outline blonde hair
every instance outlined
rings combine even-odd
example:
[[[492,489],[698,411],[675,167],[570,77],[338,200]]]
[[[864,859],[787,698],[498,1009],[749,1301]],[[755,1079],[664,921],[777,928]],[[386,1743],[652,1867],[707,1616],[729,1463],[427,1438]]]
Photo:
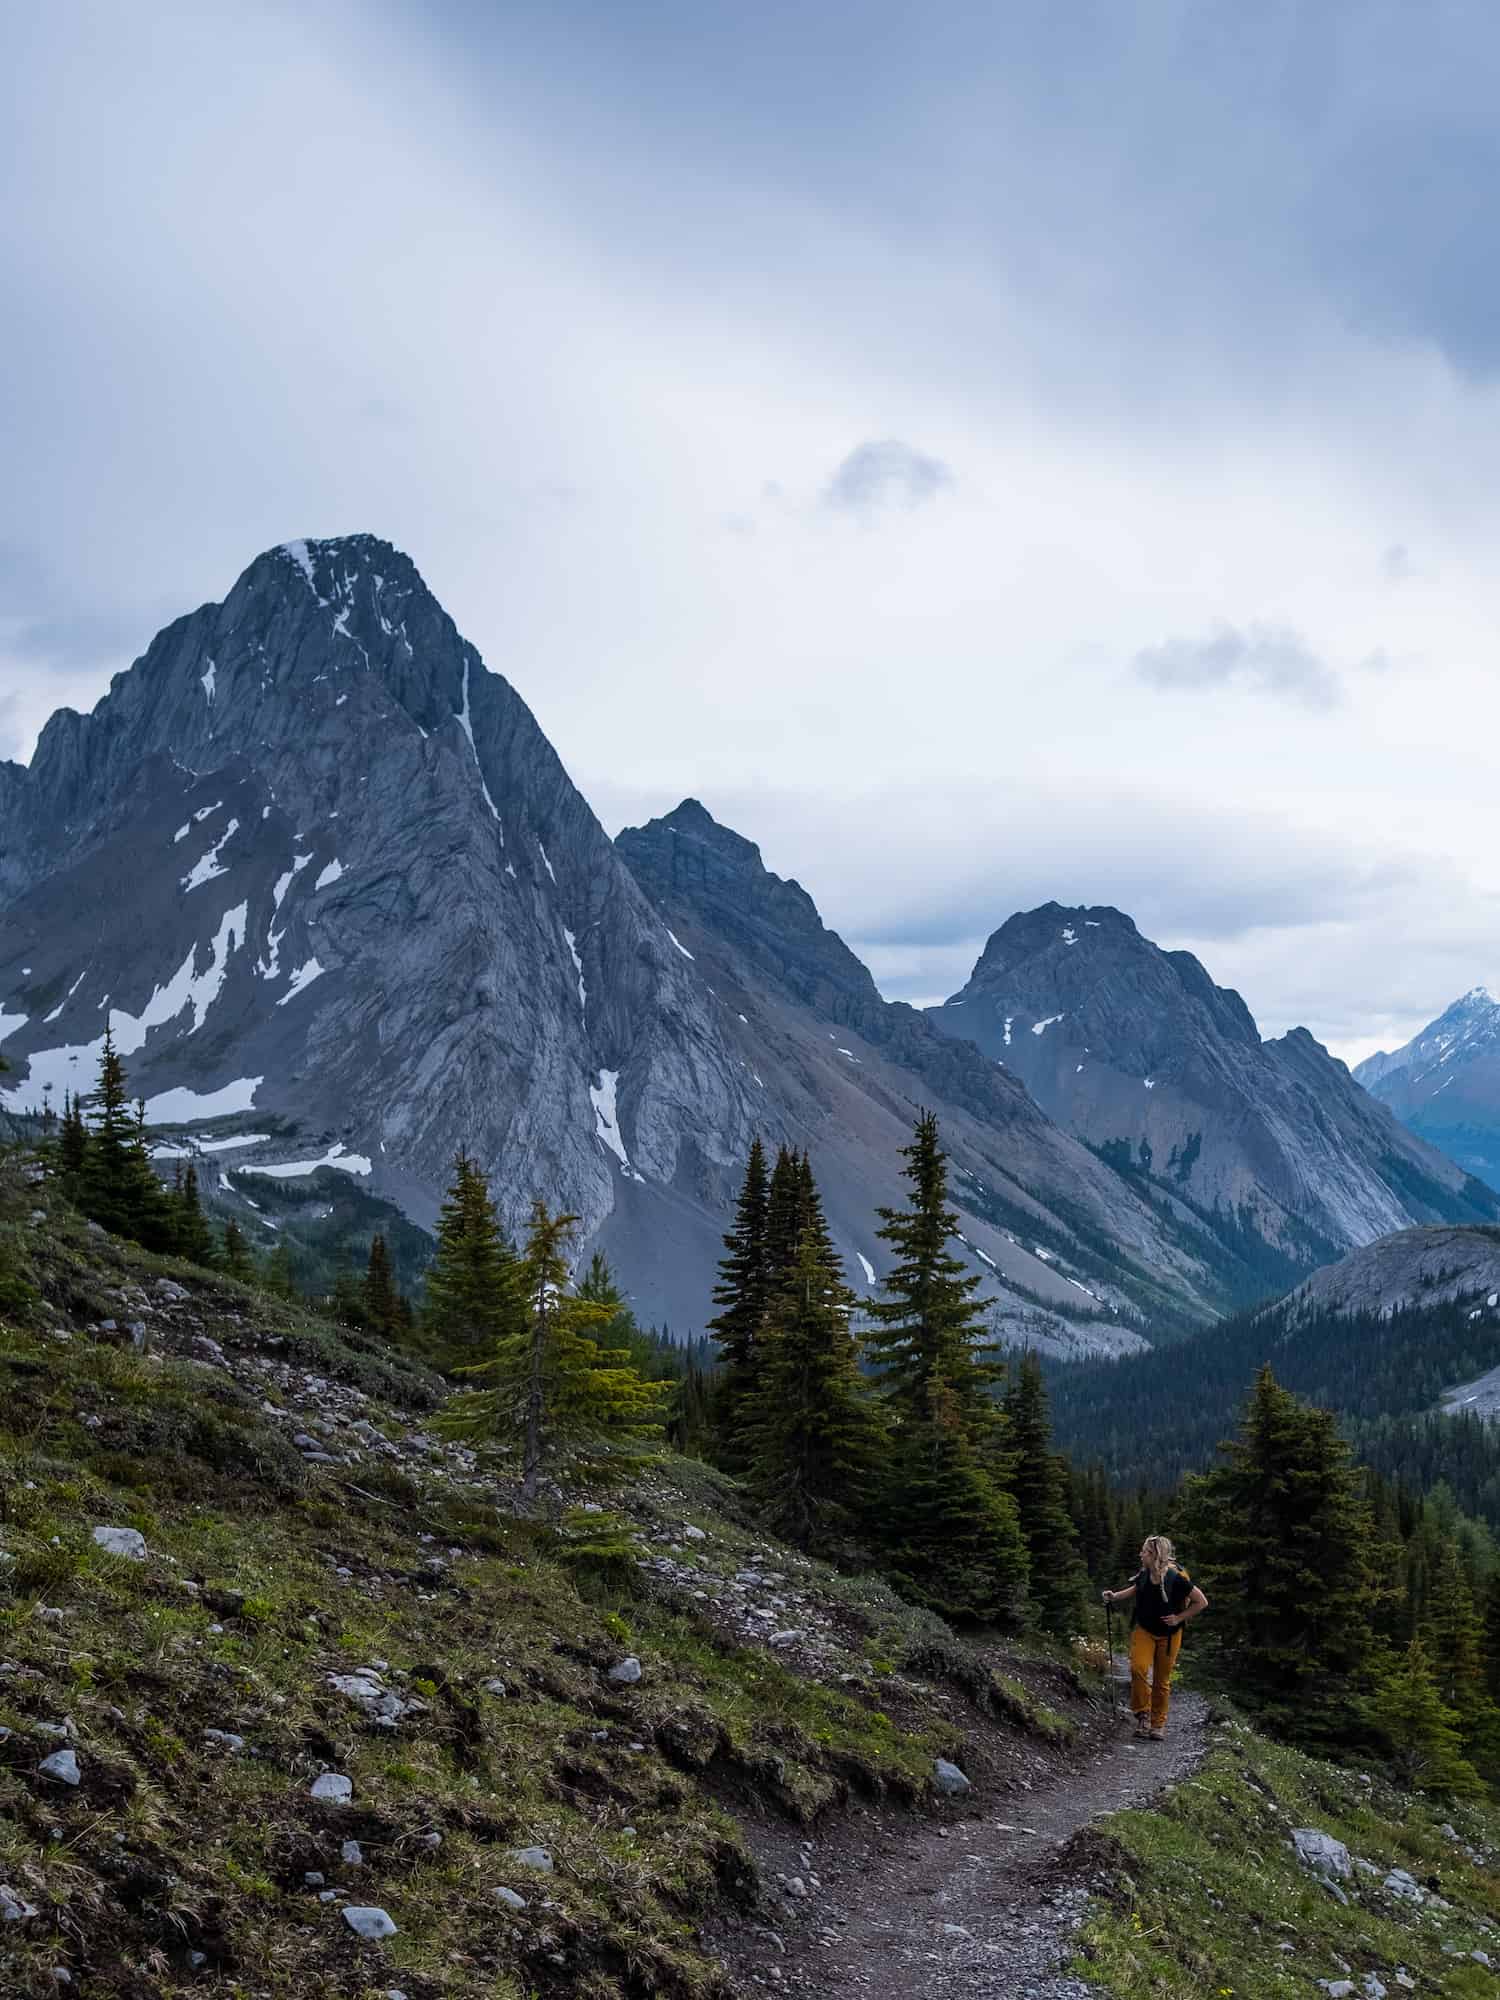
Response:
[[[1176,1559],[1174,1546],[1170,1538],[1160,1534],[1147,1536],[1142,1546],[1147,1570],[1153,1582],[1164,1589],[1166,1570],[1175,1564]]]

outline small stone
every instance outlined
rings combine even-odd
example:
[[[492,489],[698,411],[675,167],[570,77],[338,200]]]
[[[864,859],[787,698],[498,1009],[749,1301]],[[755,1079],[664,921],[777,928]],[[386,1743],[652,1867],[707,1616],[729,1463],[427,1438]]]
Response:
[[[971,1789],[970,1781],[957,1765],[944,1758],[937,1758],[934,1762],[934,1779],[939,1790],[949,1796],[961,1796]]]
[[[784,1647],[792,1644],[801,1639],[804,1635],[800,1629],[793,1628],[780,1631],[772,1634],[767,1642],[773,1647]]]
[[[1350,2000],[1356,1990],[1351,1979],[1330,1980],[1318,1980],[1317,1985],[1328,1996],[1328,2000]]]
[[[694,1525],[688,1524],[683,1526],[682,1533],[685,1540],[697,1542],[706,1541],[708,1537],[704,1530]]]
[[[0,1923],[22,1922],[38,1915],[37,1909],[6,1885],[0,1884]]]
[[[42,1761],[38,1767],[40,1774],[71,1787],[78,1787],[82,1781],[76,1753],[70,1748],[57,1751]]]
[[[554,1865],[550,1853],[540,1846],[530,1846],[512,1851],[512,1858],[516,1864],[542,1874],[552,1874]]]
[[[620,1685],[633,1685],[641,1680],[643,1671],[639,1659],[635,1656],[627,1656],[608,1669],[608,1678],[613,1682]]]
[[[443,1845],[443,1835],[437,1831],[429,1831],[420,1837],[420,1844],[432,1851],[438,1850]]]
[[[494,1898],[505,1907],[515,1912],[524,1911],[528,1906],[526,1900],[512,1889],[506,1886],[499,1886],[492,1891]]]
[[[503,1680],[496,1678],[489,1678],[481,1684],[483,1691],[498,1698],[504,1698],[507,1694],[507,1687]]]
[[[330,1888],[319,1892],[318,1901],[327,1904],[341,1900],[341,1894],[339,1890]]]
[[[787,1894],[797,1899],[806,1899],[808,1892],[806,1884],[800,1876],[792,1876],[784,1881],[783,1886]]]
[[[331,1772],[323,1772],[314,1782],[310,1789],[310,1795],[313,1799],[338,1803],[346,1803],[352,1798],[353,1788],[351,1779],[347,1775]]]
[[[304,1873],[304,1885],[310,1888],[322,1888],[326,1882],[326,1875],[321,1871],[311,1870]]]
[[[347,1906],[341,1911],[345,1921],[354,1932],[363,1939],[372,1940],[384,1939],[397,1934],[397,1926],[386,1911],[382,1908],[373,1906]]]
[[[342,1842],[341,1853],[341,1859],[346,1865],[359,1866],[363,1864],[363,1856],[360,1844],[357,1840],[350,1839]]]
[[[1387,2000],[1387,1988],[1374,1972],[1366,1972],[1363,1976],[1361,1990],[1365,2000]]]
[[[1471,1951],[1469,1955],[1472,1960],[1487,1969],[1493,1969],[1493,1963],[1488,1953],[1481,1949],[1475,1949]]]
[[[245,1748],[245,1737],[236,1733],[207,1727],[203,1732],[205,1743],[230,1755],[238,1754]]]
[[[1402,1900],[1420,1904],[1426,1901],[1426,1892],[1408,1871],[1394,1868],[1386,1877],[1382,1886],[1387,1893]]]
[[[100,1524],[92,1529],[92,1540],[106,1553],[138,1561],[146,1560],[147,1548],[143,1535],[137,1530]]]

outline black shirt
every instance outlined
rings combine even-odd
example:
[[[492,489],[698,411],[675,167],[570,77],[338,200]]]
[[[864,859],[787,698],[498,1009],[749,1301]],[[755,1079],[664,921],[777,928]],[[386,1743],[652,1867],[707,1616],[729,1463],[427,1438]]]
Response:
[[[1147,1570],[1140,1570],[1133,1580],[1135,1592],[1134,1623],[1156,1636],[1169,1636],[1181,1627],[1165,1625],[1164,1614],[1181,1614],[1195,1586],[1184,1572],[1174,1567],[1169,1567],[1160,1586],[1154,1582]]]

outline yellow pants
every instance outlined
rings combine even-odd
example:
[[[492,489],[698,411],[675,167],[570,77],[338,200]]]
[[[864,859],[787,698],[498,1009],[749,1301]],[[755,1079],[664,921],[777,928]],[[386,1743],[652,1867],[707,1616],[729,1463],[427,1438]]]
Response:
[[[1182,1627],[1175,1628],[1170,1634],[1158,1636],[1137,1625],[1132,1635],[1130,1651],[1131,1685],[1131,1709],[1138,1716],[1149,1715],[1152,1727],[1165,1729],[1169,1710],[1171,1677],[1182,1644]]]

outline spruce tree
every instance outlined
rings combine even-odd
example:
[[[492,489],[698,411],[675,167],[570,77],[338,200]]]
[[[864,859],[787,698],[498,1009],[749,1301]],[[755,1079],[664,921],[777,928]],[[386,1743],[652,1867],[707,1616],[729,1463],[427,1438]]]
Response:
[[[1422,1640],[1414,1638],[1406,1650],[1382,1673],[1373,1696],[1364,1706],[1366,1718],[1389,1746],[1398,1781],[1407,1788],[1448,1796],[1472,1796],[1483,1790],[1477,1773],[1461,1752],[1458,1712],[1443,1702]]]
[[[911,1192],[906,1210],[878,1209],[883,1225],[877,1233],[893,1250],[895,1262],[866,1308],[873,1324],[866,1341],[882,1387],[898,1414],[917,1416],[929,1412],[934,1383],[950,1390],[973,1441],[988,1441],[998,1432],[993,1387],[1005,1374],[981,1336],[984,1307],[975,1295],[983,1280],[947,1248],[958,1233],[958,1214],[948,1205],[946,1157],[940,1148],[936,1116],[922,1113],[911,1145],[902,1149]]]
[[[520,1284],[515,1255],[502,1233],[484,1174],[472,1160],[460,1152],[455,1161],[454,1178],[438,1217],[435,1255],[425,1274],[422,1331],[440,1364],[452,1372],[483,1363],[492,1358],[497,1342],[515,1333],[521,1320]]]
[[[758,1136],[752,1142],[732,1230],[723,1237],[726,1252],[711,1299],[719,1311],[706,1325],[718,1340],[720,1364],[712,1405],[712,1434],[717,1462],[733,1470],[739,1456],[740,1409],[754,1390],[756,1347],[768,1300],[768,1228],[770,1193],[763,1145]]]
[[[179,1165],[168,1201],[171,1242],[174,1254],[209,1267],[215,1262],[215,1241],[202,1211],[196,1166],[190,1161],[185,1170]]]
[[[999,1488],[975,1451],[958,1397],[938,1376],[933,1377],[924,1409],[904,1416],[892,1433],[879,1517],[884,1566],[904,1596],[957,1623],[1018,1627],[1027,1605],[1028,1559],[1013,1500]]]
[[[770,1304],[758,1343],[760,1355],[754,1387],[741,1409],[740,1432],[748,1480],[767,1526],[802,1546],[824,1545],[853,1530],[867,1509],[879,1462],[882,1426],[860,1372],[851,1322],[855,1302],[822,1228],[817,1220],[805,1224],[793,1270]]]
[[[278,1242],[261,1265],[260,1281],[262,1286],[276,1296],[290,1301],[297,1296],[290,1248],[285,1242]]]
[[[80,1201],[84,1184],[89,1134],[78,1095],[65,1092],[63,1111],[58,1134],[55,1169],[66,1197],[76,1203]]]
[[[544,1474],[622,1472],[641,1461],[647,1441],[661,1429],[667,1384],[645,1382],[635,1368],[618,1354],[604,1354],[593,1335],[610,1320],[609,1308],[581,1298],[570,1288],[566,1252],[578,1218],[551,1214],[538,1200],[519,1264],[521,1323],[514,1331],[502,1331],[490,1360],[465,1370],[486,1386],[453,1399],[438,1421],[446,1434],[519,1454],[522,1503],[534,1504]]]
[[[1374,1642],[1369,1616],[1371,1519],[1348,1450],[1331,1413],[1302,1403],[1278,1385],[1268,1365],[1258,1375],[1238,1436],[1222,1447],[1225,1463],[1189,1482],[1184,1495],[1184,1529],[1201,1565],[1215,1609],[1198,1642],[1246,1706],[1297,1740],[1314,1743],[1344,1741],[1357,1732],[1359,1693]]]
[[[1076,1634],[1083,1628],[1085,1576],[1069,1506],[1069,1466],[1053,1449],[1051,1422],[1039,1358],[1028,1349],[1003,1399],[1012,1469],[1008,1485],[1016,1505],[1021,1533],[1028,1551],[1031,1594],[1035,1618],[1043,1630],[1060,1635]]]
[[[377,1232],[372,1238],[362,1290],[362,1301],[365,1323],[371,1330],[389,1339],[396,1339],[401,1331],[399,1297],[384,1236]]]
[[[132,1116],[125,1067],[114,1046],[111,1028],[105,1027],[91,1129],[88,1134],[80,1187],[80,1204],[86,1215],[112,1233],[160,1251],[171,1247],[171,1225],[166,1197],[152,1169],[145,1147],[143,1105]]]
[[[222,1241],[222,1262],[225,1273],[242,1282],[248,1283],[253,1281],[254,1267],[243,1233],[235,1221],[231,1219],[225,1224]]]

